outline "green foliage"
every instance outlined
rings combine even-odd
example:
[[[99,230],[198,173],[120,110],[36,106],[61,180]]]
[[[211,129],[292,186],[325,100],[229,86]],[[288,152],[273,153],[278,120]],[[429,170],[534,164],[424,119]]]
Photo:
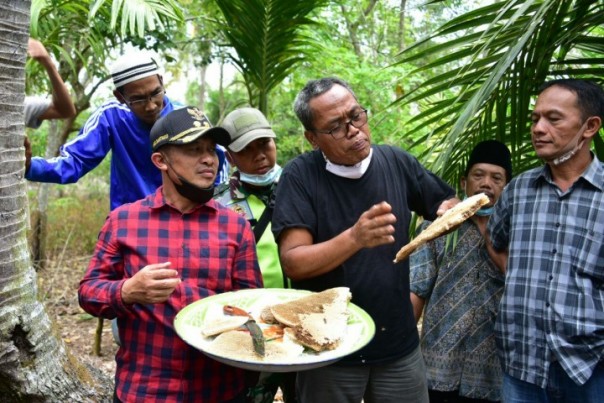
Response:
[[[407,134],[401,122],[410,118],[410,107],[391,104],[402,90],[396,78],[410,71],[412,67],[404,65],[389,66],[398,50],[395,38],[398,21],[398,12],[379,3],[372,13],[364,13],[358,2],[344,2],[333,2],[311,14],[314,24],[307,25],[299,33],[311,43],[319,43],[322,50],[310,52],[288,75],[286,79],[270,92],[267,116],[278,136],[279,160],[281,164],[311,148],[304,137],[301,126],[293,112],[293,100],[308,80],[328,76],[338,76],[350,82],[362,104],[369,109],[374,142],[395,144],[405,148],[414,142]],[[252,103],[244,97],[248,87],[244,77],[238,76],[234,82],[221,91],[211,91],[206,102],[206,109],[212,122],[219,124],[224,115],[234,109]],[[347,22],[343,15],[342,6],[349,21],[356,15],[364,15],[356,26],[356,36],[361,53],[357,54],[346,28]],[[188,101],[194,100],[200,86],[196,83],[189,91]]]
[[[311,149],[303,134],[303,129],[293,111],[293,100],[306,81],[310,78],[311,71],[306,68],[310,65],[305,63],[283,83],[271,93],[270,102],[270,112],[267,117],[277,135],[278,159],[279,164],[283,166],[290,160],[302,153]]]
[[[117,0],[113,1],[101,0],[33,0],[31,10],[30,35],[41,41],[58,62],[59,73],[71,90],[78,113],[88,108],[93,94],[109,78],[107,64],[124,45],[129,44],[142,48],[161,51],[174,46],[169,31],[179,32],[183,17],[181,9],[175,0],[135,0],[131,1]],[[28,60],[26,71],[27,93],[50,93],[50,87],[46,71],[37,63]]]
[[[186,29],[179,32],[171,32],[174,36],[174,42],[178,44],[179,54],[180,59],[191,63],[195,66],[204,66],[208,65],[213,61],[221,60],[225,55],[220,46],[226,42],[220,25],[217,21],[216,16],[220,15],[220,10],[216,4],[215,0],[182,0],[180,1],[185,13]]]
[[[41,156],[45,154],[46,145],[48,133],[48,125],[43,124],[37,129],[26,128],[26,134],[30,142],[32,150],[32,154],[35,156]]]
[[[236,108],[250,104],[261,108],[266,103],[266,114],[278,136],[279,161],[281,165],[310,148],[292,108],[295,97],[308,80],[328,76],[338,76],[349,82],[355,91],[360,103],[369,109],[373,142],[394,144],[422,155],[429,164],[445,147],[440,128],[457,114],[449,100],[458,96],[459,83],[452,78],[468,61],[450,49],[463,48],[481,39],[480,35],[467,38],[468,30],[434,30],[435,21],[452,24],[461,9],[470,9],[474,3],[460,0],[438,1],[426,7],[421,0],[409,1],[405,21],[406,30],[401,33],[399,2],[361,1],[348,0],[291,2],[287,0],[183,0],[179,1],[137,0],[131,2],[98,0],[76,1],[34,0],[32,30],[49,48],[64,70],[69,70],[68,80],[84,111],[92,94],[107,77],[107,59],[126,44],[157,50],[168,62],[174,61],[171,74],[185,77],[191,84],[185,96],[187,103],[199,103],[200,83],[192,80],[200,75],[193,69],[226,59],[227,53],[241,72],[232,82],[208,91],[205,109],[213,123],[220,124],[225,114]],[[49,221],[56,225],[51,231],[61,235],[50,250],[59,251],[61,243],[79,248],[72,242],[77,231],[89,230],[87,234],[77,232],[77,239],[86,240],[85,250],[90,252],[107,210],[108,194],[86,183],[107,183],[109,175],[109,157],[76,185],[58,186],[55,191],[65,200],[49,203]],[[36,63],[28,63],[30,91],[44,93],[44,73]],[[431,36],[411,47],[394,65],[401,45],[400,33],[407,44],[425,32]],[[44,127],[31,135],[35,155],[42,154],[45,131]],[[71,213],[74,217],[92,215],[91,222],[74,228],[70,227]],[[177,13],[152,14],[146,7],[161,9],[165,5]],[[599,43],[586,43],[584,52],[591,51],[597,59]],[[461,153],[451,155],[451,160],[464,161]],[[155,25],[149,24],[146,17],[154,14]],[[148,28],[141,36],[139,22]],[[93,211],[101,211],[101,218],[94,216]],[[448,79],[448,85],[436,85]],[[458,174],[450,183],[458,183]],[[417,96],[425,90],[425,98]],[[62,215],[68,220],[61,224]],[[442,62],[448,57],[451,64]],[[395,102],[400,96],[404,102]]]
[[[325,0],[292,1],[288,0],[215,0],[224,18],[222,25],[222,31],[231,46],[237,53],[229,55],[242,74],[248,91],[250,104],[267,114],[268,110],[268,98],[270,91],[282,82],[306,56],[313,47],[316,49],[316,44],[303,35],[301,29],[306,26],[316,24],[308,15],[315,9],[323,5]]]
[[[212,122],[220,123],[226,114],[231,111],[240,107],[249,106],[246,89],[241,80],[236,80],[221,91],[215,90],[210,91],[207,103],[206,111]]]
[[[46,212],[47,217],[46,258],[53,261],[82,256],[91,256],[94,249],[99,232],[105,220],[109,210],[108,191],[108,184],[101,176],[90,176],[82,179],[77,184],[64,186],[58,185],[53,185],[53,191]],[[30,211],[37,209],[37,189],[39,184],[30,183],[28,192]]]
[[[111,16],[110,29],[116,30],[119,20],[120,26],[119,33],[123,37],[129,34],[143,38],[147,31],[163,30],[166,28],[163,22],[171,20],[182,20],[183,15],[177,2],[173,0],[111,0]],[[107,0],[96,0],[92,5],[89,15],[89,21],[93,23],[97,13],[107,2]]]
[[[540,84],[551,78],[567,76],[589,78],[602,83],[604,75],[604,51],[602,26],[604,22],[604,1],[550,0],[505,0],[472,10],[440,26],[432,35],[406,49],[399,59],[401,63],[411,63],[419,66],[411,74],[431,77],[400,97],[401,104],[421,104],[421,112],[408,122],[412,134],[423,133],[417,143],[430,145],[422,155],[425,160],[436,155],[433,168],[451,183],[455,183],[473,145],[484,139],[499,139],[511,147],[515,173],[540,164],[532,151],[529,137],[531,100]]]

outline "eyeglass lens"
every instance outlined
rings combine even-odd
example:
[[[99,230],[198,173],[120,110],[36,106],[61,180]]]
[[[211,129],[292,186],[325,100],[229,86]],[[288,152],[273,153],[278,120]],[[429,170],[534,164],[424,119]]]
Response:
[[[335,139],[339,139],[344,137],[348,131],[348,126],[350,125],[356,128],[360,128],[367,123],[367,110],[363,109],[356,114],[349,120],[340,124],[335,128],[328,132]]]
[[[164,93],[165,95],[165,91],[166,90],[162,89],[161,90],[146,97],[141,99],[136,99],[129,102],[130,107],[131,106],[140,106],[145,105],[149,102],[152,101],[150,102],[156,101],[160,99],[160,97],[163,98]]]

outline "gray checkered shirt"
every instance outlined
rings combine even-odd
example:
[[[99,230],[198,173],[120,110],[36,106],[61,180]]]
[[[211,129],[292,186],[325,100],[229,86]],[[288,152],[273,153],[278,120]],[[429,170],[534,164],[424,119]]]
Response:
[[[504,371],[511,376],[545,388],[551,361],[558,360],[568,375],[578,384],[584,384],[590,377],[597,363],[604,358],[604,166],[594,155],[592,163],[568,191],[563,192],[553,183],[548,166],[531,170],[518,176],[504,190],[489,221],[488,228],[494,247],[500,249],[509,248],[505,290],[496,324],[497,341],[499,352],[503,359]]]

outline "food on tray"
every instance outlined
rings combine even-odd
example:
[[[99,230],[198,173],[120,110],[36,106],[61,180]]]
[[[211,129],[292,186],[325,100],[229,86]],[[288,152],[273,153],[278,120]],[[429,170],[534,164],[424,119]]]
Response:
[[[260,320],[261,320],[266,323],[274,324],[278,324],[279,323],[274,316],[271,311],[271,307],[272,306],[268,305],[261,310],[260,315]]]
[[[230,358],[242,360],[252,360],[257,358],[256,354],[254,350],[252,338],[248,332],[236,330],[231,330],[221,334],[216,337],[212,344],[212,350]]]
[[[414,250],[425,243],[438,237],[455,227],[459,225],[476,213],[480,208],[489,203],[490,198],[483,193],[479,193],[464,200],[448,210],[434,221],[411,241],[407,245],[403,246],[397,254],[394,260],[395,263],[407,258]]]
[[[265,344],[265,354],[263,358],[260,358],[255,351],[252,338],[249,332],[238,330],[232,330],[221,334],[216,337],[212,344],[212,351],[221,355],[221,356],[237,360],[248,361],[252,361],[260,359],[286,362],[302,354],[305,348],[294,341],[286,334],[278,341],[273,341]]]
[[[223,307],[223,313],[227,315],[243,317],[247,318],[247,320],[243,325],[249,332],[252,338],[253,342],[253,346],[256,353],[261,356],[265,356],[265,342],[263,333],[253,317],[248,313],[242,309],[231,305],[227,305]]]
[[[293,329],[295,338],[299,343],[316,351],[331,350],[337,348],[346,332],[348,317],[347,307],[351,297],[348,287],[337,287],[284,303],[271,306],[271,312],[277,321]]]
[[[232,330],[239,328],[247,322],[247,317],[237,316],[229,316],[223,315],[223,316],[215,318],[206,322],[204,327],[202,330],[202,334],[207,337],[214,336]]]
[[[216,336],[211,344],[211,352],[221,356],[241,360],[259,360],[286,361],[303,353],[305,347],[318,352],[335,349],[339,346],[346,333],[348,318],[348,306],[351,296],[348,287],[337,287],[322,292],[309,294],[297,299],[282,303],[269,303],[263,307],[258,306],[257,323],[251,314],[230,305],[211,307],[206,313],[202,334],[207,337]],[[250,331],[249,324],[257,325],[262,331],[262,336]],[[264,347],[264,355],[258,352],[258,340],[253,339],[252,333],[256,339],[260,338]]]

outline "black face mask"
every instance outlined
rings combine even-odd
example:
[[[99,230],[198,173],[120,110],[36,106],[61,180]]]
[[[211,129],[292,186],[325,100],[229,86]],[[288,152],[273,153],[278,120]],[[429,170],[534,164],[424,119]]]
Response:
[[[175,173],[177,178],[181,183],[179,184],[173,181],[172,181],[178,193],[189,200],[200,204],[204,204],[211,200],[213,196],[214,192],[214,187],[213,183],[210,187],[202,188],[188,181],[178,174],[173,168],[171,164],[168,159],[164,155],[164,157],[170,169]]]
[[[204,204],[211,200],[213,196],[214,192],[214,185],[206,188],[202,188],[186,180],[177,174],[177,177],[181,184],[174,183],[175,188],[180,195],[192,201],[200,204]]]

